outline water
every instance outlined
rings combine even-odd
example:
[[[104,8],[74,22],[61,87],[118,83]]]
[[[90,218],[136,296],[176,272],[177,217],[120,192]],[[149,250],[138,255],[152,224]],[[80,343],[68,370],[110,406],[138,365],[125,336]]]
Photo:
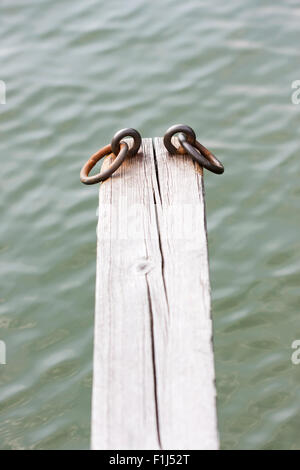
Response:
[[[7,345],[7,365],[0,365],[0,448],[5,449],[83,449],[89,448],[96,235],[97,187],[85,187],[79,183],[79,169],[90,154],[109,141],[116,129],[134,126],[146,137],[161,135],[172,123],[183,122],[194,127],[200,140],[215,152],[226,167],[224,176],[206,175],[206,187],[220,437],[223,449],[300,449],[300,367],[291,363],[291,342],[300,338],[299,307],[300,262],[299,219],[299,140],[300,106],[291,103],[291,83],[299,78],[299,2],[289,0],[275,4],[270,0],[162,1],[154,0],[104,1],[2,0],[0,7],[0,77],[7,85],[6,105],[0,105],[1,203],[0,248],[1,255],[0,338]]]

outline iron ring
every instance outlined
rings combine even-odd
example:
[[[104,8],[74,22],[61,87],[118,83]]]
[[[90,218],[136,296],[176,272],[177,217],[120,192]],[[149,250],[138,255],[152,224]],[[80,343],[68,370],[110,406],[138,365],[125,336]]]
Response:
[[[142,141],[140,133],[136,130],[132,128],[126,128],[118,131],[114,136],[111,142],[112,152],[116,155],[119,153],[121,140],[126,137],[132,137],[134,141],[133,145],[128,151],[128,156],[131,157],[137,154],[138,151],[140,147]]]
[[[208,170],[214,173],[218,174],[222,174],[224,171],[224,167],[220,161],[204,146],[196,140],[192,146],[188,141],[185,134],[179,133],[178,139],[181,145],[190,156],[195,160],[202,166]]]
[[[174,125],[169,128],[166,132],[164,136],[164,144],[168,151],[172,154],[180,154],[185,153],[182,148],[177,149],[172,143],[171,138],[177,133],[184,133],[186,137],[188,142],[192,145],[194,145],[196,141],[196,136],[194,130],[189,126],[181,124],[177,124],[179,125]]]
[[[95,184],[103,181],[107,179],[118,169],[125,159],[128,154],[128,146],[126,142],[122,142],[120,150],[112,164],[104,171],[92,176],[88,176],[91,170],[101,158],[105,157],[112,153],[112,148],[110,144],[100,149],[99,151],[92,155],[82,168],[80,174],[80,178],[81,182],[87,185]]]

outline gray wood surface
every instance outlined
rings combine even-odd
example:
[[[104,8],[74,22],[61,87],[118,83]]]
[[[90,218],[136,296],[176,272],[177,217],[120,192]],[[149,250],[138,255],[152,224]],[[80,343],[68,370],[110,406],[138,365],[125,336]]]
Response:
[[[212,339],[212,327],[210,311],[210,293],[203,182],[202,169],[187,156],[172,156],[167,153],[160,138],[143,140],[141,149],[137,156],[126,160],[114,175],[100,186],[97,255],[97,264],[93,391],[92,408],[92,449],[217,449],[218,444]]]

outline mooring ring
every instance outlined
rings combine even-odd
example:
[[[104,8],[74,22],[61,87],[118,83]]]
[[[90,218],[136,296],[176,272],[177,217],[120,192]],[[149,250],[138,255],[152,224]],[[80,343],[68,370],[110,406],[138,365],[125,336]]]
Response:
[[[131,157],[137,154],[142,142],[141,136],[138,131],[132,128],[127,128],[119,130],[112,139],[111,144],[112,152],[116,155],[117,155],[120,149],[120,144],[122,139],[126,137],[132,137],[134,141],[133,145],[128,151],[128,156]]]
[[[92,185],[104,181],[108,178],[118,169],[125,159],[128,154],[128,146],[126,142],[122,142],[120,146],[120,150],[112,164],[104,171],[92,176],[88,176],[92,169],[100,159],[107,156],[112,153],[112,148],[110,144],[100,149],[99,151],[92,155],[82,168],[80,174],[80,178],[81,182],[87,185]]]
[[[221,174],[224,172],[224,167],[220,161],[205,147],[201,143],[196,140],[194,144],[191,145],[186,137],[186,134],[180,133],[178,139],[181,145],[188,154],[202,166],[208,170],[214,173]]]
[[[166,132],[164,136],[164,144],[168,151],[172,154],[181,154],[185,153],[182,147],[177,148],[173,145],[171,140],[173,136],[177,133],[183,133],[186,137],[188,142],[192,145],[194,145],[196,141],[196,136],[194,130],[189,126],[181,124],[177,124],[179,125],[174,125],[169,128]]]

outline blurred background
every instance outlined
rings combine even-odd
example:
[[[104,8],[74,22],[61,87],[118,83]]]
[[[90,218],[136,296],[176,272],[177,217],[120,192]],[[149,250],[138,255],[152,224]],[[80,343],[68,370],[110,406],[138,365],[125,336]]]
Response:
[[[300,106],[292,103],[292,82],[300,78],[299,61],[299,33],[300,7],[298,1],[246,0],[184,0],[127,0],[92,0],[65,2],[54,0],[2,0],[0,6],[0,79],[6,83],[6,104],[0,104],[1,212],[0,237],[0,339],[7,344],[7,365],[0,365],[0,449],[89,449],[90,423],[98,186],[86,187],[79,182],[79,170],[90,154],[109,142],[117,129],[135,126],[144,137],[161,136],[170,125],[183,122],[194,128],[200,141],[214,152],[226,167],[223,177],[205,173],[219,423],[222,449],[300,449],[300,367],[291,363],[291,343],[300,337],[299,304],[300,265],[300,232],[299,142]]]

